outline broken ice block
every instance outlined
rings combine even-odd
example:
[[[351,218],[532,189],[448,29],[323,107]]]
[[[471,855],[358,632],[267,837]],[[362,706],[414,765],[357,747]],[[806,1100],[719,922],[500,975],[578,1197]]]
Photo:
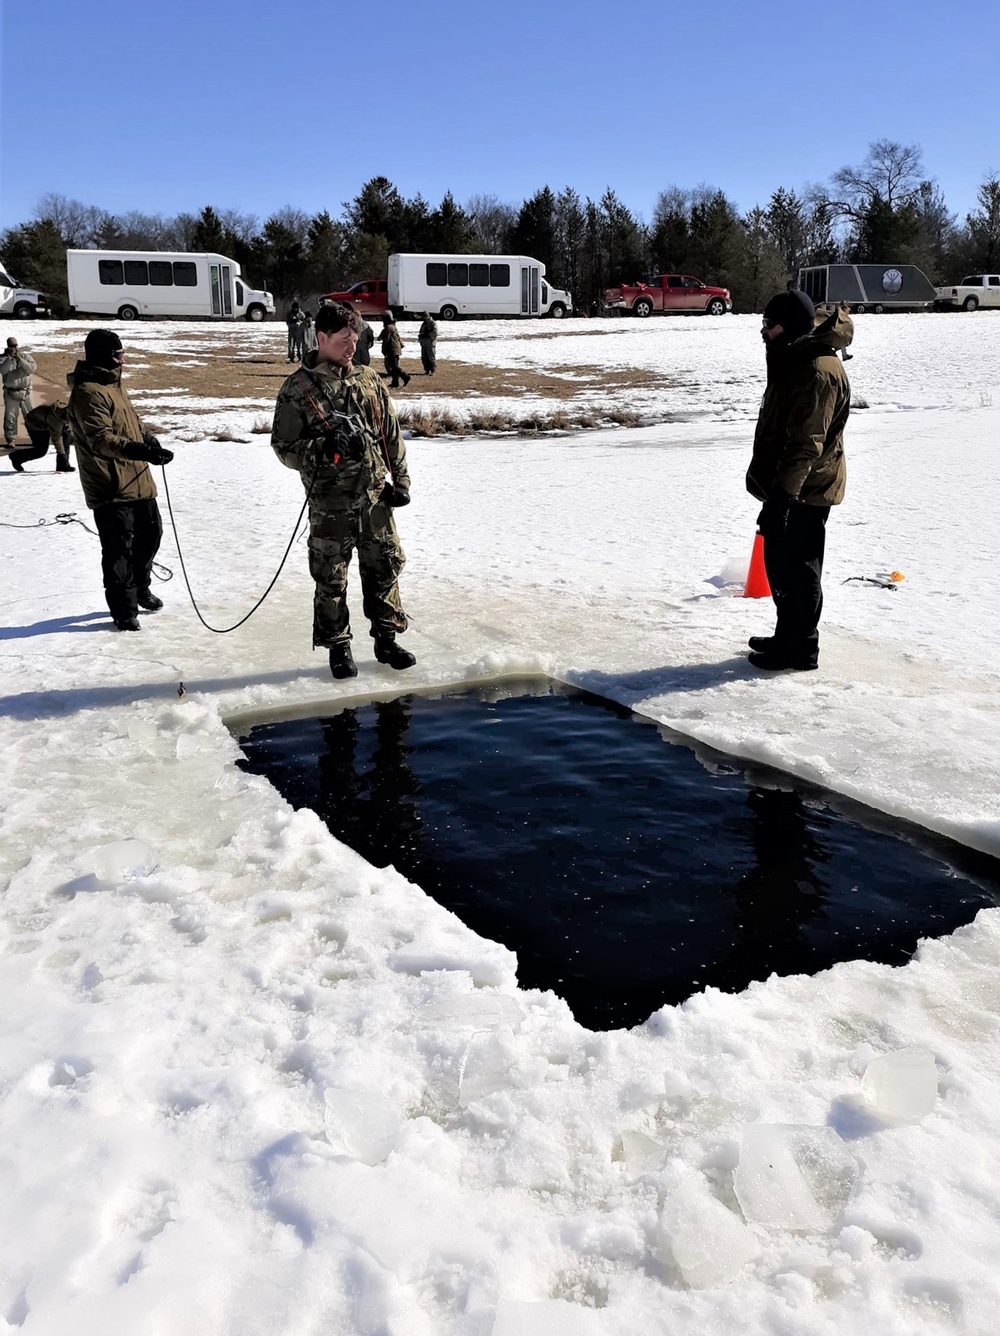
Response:
[[[787,1129],[779,1125],[754,1124],[744,1127],[741,1136],[740,1158],[734,1177],[734,1191],[746,1219],[777,1228],[808,1231],[827,1229],[831,1223],[830,1213],[821,1207],[810,1188],[788,1141]]]
[[[158,737],[158,729],[154,722],[142,719],[137,719],[130,722],[128,729],[128,734],[130,739],[145,746],[155,743]]]
[[[745,1264],[759,1255],[760,1247],[754,1235],[738,1217],[711,1194],[701,1174],[692,1174],[681,1182],[665,1201],[660,1221],[663,1238],[686,1283],[692,1288],[701,1289],[723,1284],[734,1277]]]
[[[499,1033],[475,1034],[470,1041],[462,1060],[459,1078],[459,1102],[463,1107],[468,1105],[471,1101],[510,1086],[514,1058],[511,1049],[500,1036],[506,1034],[513,1041],[513,1034],[504,1026]]]
[[[210,739],[203,734],[183,733],[177,738],[175,750],[178,760],[185,760],[207,749],[211,744]]]
[[[620,1133],[620,1155],[615,1157],[622,1161],[627,1179],[633,1180],[658,1169],[663,1165],[666,1152],[665,1147],[653,1139],[638,1131],[625,1129]]]
[[[429,1025],[440,1025],[455,1029],[462,1028],[472,1028],[478,1030],[488,1030],[507,1025],[513,1030],[519,1028],[522,1018],[522,1009],[514,997],[504,994],[477,991],[436,998],[423,1006],[417,1012],[420,1022]]]
[[[918,1048],[907,1048],[876,1057],[868,1064],[862,1082],[862,1095],[880,1113],[888,1117],[906,1120],[919,1119],[933,1110],[937,1096],[937,1073],[933,1054]]]
[[[386,1159],[394,1148],[402,1126],[401,1120],[393,1107],[382,1097],[357,1089],[330,1086],[325,1093],[325,1124],[328,1140],[335,1149],[348,1156],[369,1165],[375,1165]]]
[[[155,853],[151,845],[139,838],[129,838],[104,845],[94,850],[91,856],[91,869],[101,881],[116,882],[135,874],[153,869],[156,865]]]

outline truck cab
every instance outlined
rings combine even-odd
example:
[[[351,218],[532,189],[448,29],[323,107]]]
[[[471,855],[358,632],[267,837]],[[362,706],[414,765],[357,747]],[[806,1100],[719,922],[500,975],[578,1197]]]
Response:
[[[0,314],[12,316],[17,319],[29,319],[50,314],[50,305],[47,297],[36,290],[23,288],[6,271],[0,263]]]
[[[336,302],[350,306],[362,316],[371,315],[379,316],[389,308],[388,282],[385,278],[377,280],[362,280],[345,290],[332,292],[323,295],[321,302]]]
[[[937,288],[935,305],[947,309],[962,309],[970,313],[982,307],[1000,307],[1000,274],[993,273],[965,276],[958,285],[948,285]]]

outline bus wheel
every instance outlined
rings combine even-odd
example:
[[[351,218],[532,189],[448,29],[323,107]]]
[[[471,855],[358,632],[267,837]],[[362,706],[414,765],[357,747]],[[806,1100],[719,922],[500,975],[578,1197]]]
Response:
[[[441,307],[439,314],[442,320],[451,321],[457,319],[458,314],[456,306],[447,304]]]
[[[118,312],[118,318],[127,321],[135,321],[138,317],[138,311],[134,306],[128,305],[123,305]]]
[[[549,312],[550,316],[555,319],[562,319],[566,314],[566,307],[561,303],[557,302],[552,305]]]
[[[266,313],[264,307],[255,303],[249,307],[246,313],[246,320],[253,322],[262,322],[265,318]]]

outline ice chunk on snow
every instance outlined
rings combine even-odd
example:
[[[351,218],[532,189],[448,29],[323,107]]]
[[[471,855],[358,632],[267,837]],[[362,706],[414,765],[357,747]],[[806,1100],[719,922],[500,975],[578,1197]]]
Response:
[[[738,1217],[711,1194],[701,1174],[693,1174],[682,1180],[665,1202],[660,1220],[662,1236],[686,1282],[691,1288],[704,1289],[723,1284],[735,1276],[744,1265],[759,1255],[760,1247],[754,1235]]]
[[[645,1173],[654,1171],[663,1165],[666,1152],[665,1147],[653,1139],[638,1131],[626,1129],[620,1133],[620,1154],[614,1158],[620,1158],[624,1166],[626,1176],[631,1180],[641,1177]]]
[[[137,873],[153,869],[157,865],[154,850],[147,842],[136,837],[110,843],[94,850],[91,856],[91,869],[100,880],[106,882],[116,882]]]
[[[490,1030],[505,1025],[514,1029],[519,1028],[522,1020],[522,1010],[516,999],[510,995],[484,992],[473,992],[435,998],[420,1008],[418,1015],[421,1022],[430,1026],[441,1025],[455,1029],[470,1028],[478,1030]]]
[[[386,1159],[395,1146],[403,1125],[395,1109],[384,1098],[359,1089],[340,1087],[329,1087],[325,1093],[325,1123],[328,1140],[334,1148],[352,1158],[369,1165],[375,1165]]]
[[[130,722],[128,728],[128,735],[131,740],[144,746],[148,746],[156,742],[158,737],[158,730],[156,724],[149,720],[137,719]]]
[[[933,1110],[937,1096],[937,1072],[933,1055],[920,1048],[907,1048],[876,1057],[868,1064],[862,1082],[862,1095],[880,1113],[892,1118],[919,1119]]]
[[[510,1045],[504,1041],[505,1033],[502,1029],[500,1033],[476,1034],[471,1038],[463,1056],[459,1076],[459,1101],[463,1107],[473,1100],[507,1087],[511,1084],[511,1074],[514,1062],[514,1056]],[[505,1026],[506,1035],[513,1041],[513,1034]]]
[[[789,1230],[823,1230],[831,1224],[830,1213],[822,1208],[811,1191],[789,1143],[786,1128],[778,1125],[757,1124],[743,1127],[739,1162],[734,1175],[734,1191],[747,1220]]]
[[[554,1299],[540,1302],[524,1302],[501,1300],[497,1308],[491,1336],[601,1336],[605,1329],[598,1312],[561,1299]]]

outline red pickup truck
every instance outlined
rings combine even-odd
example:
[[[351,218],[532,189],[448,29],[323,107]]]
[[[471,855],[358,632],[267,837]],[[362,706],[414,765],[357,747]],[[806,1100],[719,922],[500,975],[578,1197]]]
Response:
[[[327,293],[322,296],[321,302],[340,302],[352,307],[361,315],[380,315],[389,308],[387,279],[362,281],[343,291]]]
[[[670,313],[698,313],[721,315],[732,311],[732,298],[729,289],[707,285],[697,278],[689,275],[667,274],[657,276],[646,283],[626,284],[605,290],[604,307],[611,311],[630,311],[638,317],[647,317],[655,312]]]

